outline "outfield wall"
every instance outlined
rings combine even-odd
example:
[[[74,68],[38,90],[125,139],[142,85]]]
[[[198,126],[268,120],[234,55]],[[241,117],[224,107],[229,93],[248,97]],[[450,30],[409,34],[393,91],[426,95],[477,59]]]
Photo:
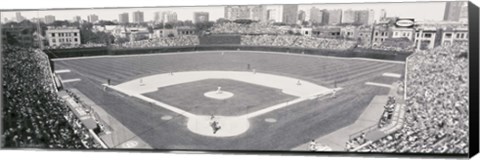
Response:
[[[119,49],[106,47],[90,48],[57,49],[44,50],[49,56],[51,58],[80,57],[85,56],[114,55],[127,55],[138,54],[161,53],[183,52],[194,51],[236,50],[260,51],[281,52],[315,55],[343,57],[351,57],[368,58],[386,60],[405,61],[406,59],[411,53],[407,52],[402,52],[386,51],[367,49],[361,49],[357,48],[345,50],[312,49],[305,48],[273,46],[256,46],[234,45],[197,45],[195,46],[187,46],[165,47],[139,48],[123,48]]]

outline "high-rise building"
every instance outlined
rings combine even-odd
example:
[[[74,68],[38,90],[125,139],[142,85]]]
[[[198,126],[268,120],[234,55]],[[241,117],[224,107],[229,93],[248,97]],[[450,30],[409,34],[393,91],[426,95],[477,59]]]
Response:
[[[264,5],[265,13],[265,20],[268,22],[282,22],[283,12],[283,6],[281,5]]]
[[[459,21],[461,22],[468,23],[468,3],[464,3],[464,4],[461,8]]]
[[[467,2],[459,1],[452,1],[450,2],[446,2],[446,4],[444,16],[444,21],[459,21],[460,19],[461,10],[464,5]]]
[[[315,24],[319,24],[323,23],[323,18],[324,12],[317,8],[313,7],[310,10],[310,23]]]
[[[154,16],[153,20],[154,24],[158,24],[163,22],[164,21],[163,17],[164,18],[162,13],[164,12],[154,12]]]
[[[298,16],[298,5],[294,4],[287,4],[283,5],[283,11],[282,22],[288,24],[295,24],[297,22]]]
[[[381,21],[385,19],[387,15],[386,10],[385,9],[381,9],[380,14],[380,19]]]
[[[353,10],[349,9],[344,11],[342,17],[342,21],[340,22],[345,23],[355,23],[357,14],[357,12]]]
[[[266,20],[269,21],[276,21],[276,18],[275,18],[277,14],[275,9],[268,9],[267,11],[267,15]]]
[[[224,11],[224,18],[233,21],[233,20],[242,19],[248,19],[256,21],[263,21],[267,19],[267,9],[265,6],[259,5],[253,5],[249,6],[225,6]]]
[[[21,22],[22,21],[26,19],[21,15],[21,13],[20,12],[16,12],[16,20],[17,22]]]
[[[251,20],[258,21],[265,21],[266,19],[266,7],[261,5],[256,5],[258,6],[251,6]]]
[[[373,9],[370,9],[368,12],[369,15],[367,24],[370,25],[374,24],[375,20],[375,13]]]
[[[91,23],[96,23],[99,19],[97,15],[93,14],[87,16],[87,21]]]
[[[177,21],[177,16],[176,12],[169,11],[166,11],[162,12],[155,12],[154,15],[154,19],[153,19],[155,24],[166,23],[173,23]]]
[[[329,25],[333,25],[340,24],[341,23],[342,15],[342,10],[338,9],[334,10],[329,10],[328,13],[328,23]]]
[[[369,24],[370,14],[370,10],[358,10],[356,11],[355,12],[355,22],[353,23],[365,25]]]
[[[207,12],[194,12],[194,17],[193,21],[194,19],[193,23],[204,23],[209,21],[209,13]]]
[[[45,15],[45,22],[46,24],[50,24],[54,22],[55,20],[55,16],[51,15],[47,15],[46,17]]]
[[[39,22],[43,22],[44,23],[45,22],[45,18],[33,18],[29,21],[36,23]]]
[[[167,22],[170,23],[174,23],[178,21],[177,14],[176,12],[169,12],[167,15]]]
[[[119,17],[118,22],[121,24],[128,24],[129,22],[129,14],[127,13],[122,13],[118,15],[120,16]]]
[[[248,6],[227,6],[226,5],[224,15],[225,13],[225,18],[232,21],[234,20],[241,19],[250,19],[251,15],[250,7]]]
[[[306,20],[306,12],[304,10],[300,10],[298,14],[298,21],[303,22]]]
[[[133,12],[132,17],[133,23],[143,23],[144,21],[144,13],[140,11],[135,11],[137,12]]]
[[[73,18],[73,22],[80,22],[81,21],[81,17],[79,16],[74,16]]]

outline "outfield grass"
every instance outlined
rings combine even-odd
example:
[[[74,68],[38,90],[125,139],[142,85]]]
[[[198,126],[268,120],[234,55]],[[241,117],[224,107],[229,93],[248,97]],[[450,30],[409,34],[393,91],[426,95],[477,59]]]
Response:
[[[100,82],[106,82],[107,79],[111,79],[113,84],[117,84],[140,77],[153,74],[166,73],[180,71],[213,70],[242,71],[247,71],[247,64],[250,64],[251,69],[255,69],[259,72],[270,73],[307,80],[331,88],[336,80],[339,85],[353,85],[360,81],[365,81],[370,78],[381,76],[385,71],[403,74],[404,64],[398,64],[372,61],[356,60],[351,60],[310,56],[306,56],[283,54],[271,54],[248,52],[226,52],[223,56],[218,52],[199,52],[201,53],[164,55],[160,54],[154,55],[111,58],[99,58],[59,61],[55,61],[56,69],[71,69],[87,75]]]

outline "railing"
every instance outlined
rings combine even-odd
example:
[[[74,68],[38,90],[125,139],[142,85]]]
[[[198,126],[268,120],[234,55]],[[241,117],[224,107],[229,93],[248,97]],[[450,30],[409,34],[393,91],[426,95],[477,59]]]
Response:
[[[48,68],[49,74],[52,80],[53,87],[56,92],[58,92],[58,88],[56,80],[56,77],[55,77],[53,72],[52,71],[50,60],[50,58],[47,58]],[[48,57],[49,56],[45,53],[43,54],[46,54],[44,55]]]

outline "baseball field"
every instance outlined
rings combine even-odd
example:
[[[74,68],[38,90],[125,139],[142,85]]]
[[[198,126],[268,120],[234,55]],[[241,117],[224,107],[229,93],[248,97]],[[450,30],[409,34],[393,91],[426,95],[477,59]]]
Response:
[[[375,96],[388,94],[392,83],[402,80],[405,64],[401,62],[353,58],[342,58],[296,54],[247,51],[204,51],[200,52],[168,53],[140,55],[85,57],[76,58],[54,59],[55,70],[66,88],[75,88],[84,94],[106,113],[118,121],[118,124],[106,124],[114,134],[118,125],[129,130],[133,134],[118,138],[108,147],[115,148],[136,148],[135,145],[123,146],[126,142],[134,140],[156,149],[207,150],[290,150],[308,142],[338,130],[355,122],[363,112],[368,112],[367,107]],[[222,127],[214,134],[209,124],[212,120],[212,114]]]

